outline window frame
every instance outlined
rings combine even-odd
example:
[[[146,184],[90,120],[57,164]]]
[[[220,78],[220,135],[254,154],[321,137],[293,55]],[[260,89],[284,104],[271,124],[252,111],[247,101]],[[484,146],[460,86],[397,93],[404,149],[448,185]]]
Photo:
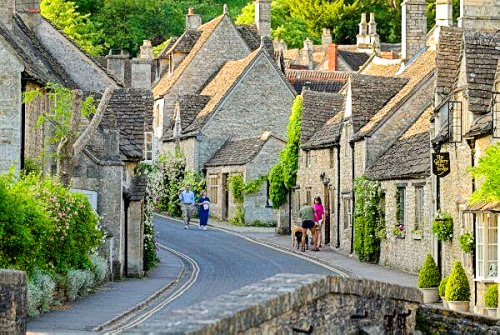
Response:
[[[209,192],[210,202],[214,204],[218,204],[219,193],[218,195],[220,185],[219,182],[219,175],[217,174],[209,174],[209,179],[208,177],[209,183]]]
[[[149,162],[155,161],[154,160],[154,146],[155,148],[154,141],[154,133],[149,131],[148,132],[144,132],[144,149],[143,153],[144,161]],[[148,159],[148,154],[150,155],[150,159]],[[150,137],[149,141],[148,137]]]
[[[475,281],[498,281],[500,277],[498,272],[499,268],[499,261],[500,257],[499,246],[500,236],[499,232],[500,220],[500,215],[496,213],[481,213],[477,214],[478,218],[476,222],[476,238],[475,242],[476,254],[476,266]],[[493,253],[496,259],[490,260],[491,251],[490,250],[493,245],[495,249]],[[495,269],[490,270],[490,265],[495,264]],[[497,272],[490,276],[492,270]]]

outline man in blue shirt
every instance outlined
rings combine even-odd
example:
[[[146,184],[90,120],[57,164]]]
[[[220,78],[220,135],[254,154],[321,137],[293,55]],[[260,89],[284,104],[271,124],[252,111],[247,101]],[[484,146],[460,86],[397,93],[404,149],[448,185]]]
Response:
[[[185,223],[184,229],[188,229],[188,227],[190,223],[193,208],[195,204],[195,200],[194,193],[190,190],[190,186],[191,185],[187,184],[185,186],[185,190],[182,191],[179,198],[181,202],[181,207],[183,215],[184,225]]]

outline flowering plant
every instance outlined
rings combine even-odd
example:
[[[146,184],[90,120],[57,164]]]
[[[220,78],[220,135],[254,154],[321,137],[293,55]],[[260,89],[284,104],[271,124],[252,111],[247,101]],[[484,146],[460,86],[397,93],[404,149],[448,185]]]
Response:
[[[453,234],[453,221],[451,215],[445,212],[438,211],[431,228],[433,234],[435,234],[440,241],[451,241]]]
[[[405,226],[402,224],[398,224],[400,225],[395,226],[393,230],[393,234],[396,236],[401,237],[405,236]]]
[[[473,234],[469,232],[464,232],[466,233],[461,234],[458,238],[460,245],[461,249],[465,252],[467,253],[472,252],[472,251],[474,248],[474,239]]]

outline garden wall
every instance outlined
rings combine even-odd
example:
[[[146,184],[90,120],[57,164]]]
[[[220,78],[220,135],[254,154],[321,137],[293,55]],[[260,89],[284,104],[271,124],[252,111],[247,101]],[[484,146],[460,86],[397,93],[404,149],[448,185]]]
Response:
[[[19,271],[0,269],[0,334],[26,334],[27,310],[27,280],[26,273],[22,271]]]

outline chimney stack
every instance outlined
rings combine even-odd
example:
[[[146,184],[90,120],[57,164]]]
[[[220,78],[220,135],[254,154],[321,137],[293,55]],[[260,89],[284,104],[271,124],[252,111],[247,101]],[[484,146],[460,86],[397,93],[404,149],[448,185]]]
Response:
[[[330,30],[331,29],[323,28],[322,40],[322,44],[324,47],[328,47],[332,42],[332,38]]]
[[[462,28],[478,30],[488,29],[497,31],[500,26],[500,4],[498,0],[485,0],[481,1],[475,0],[460,0],[460,16],[458,20],[458,26]]]
[[[266,37],[270,37],[271,27],[271,0],[254,0],[255,8],[255,23],[257,27],[258,31],[260,35]]]
[[[143,43],[141,47],[140,48],[140,59],[151,60],[153,60],[154,56],[153,55],[153,50],[152,45],[150,40],[143,40]]]
[[[402,4],[402,59],[405,61],[411,58],[422,48],[426,45],[427,25],[427,18],[426,14],[427,4],[426,0],[405,0]]]
[[[200,15],[195,13],[193,8],[189,8],[188,10],[188,14],[186,16],[186,30],[196,30],[202,24],[202,20]]]
[[[109,53],[106,57],[107,63],[107,69],[117,78],[123,83],[125,83],[125,65],[129,58],[128,52],[124,50],[111,49]]]
[[[8,28],[6,29],[12,30],[13,19],[15,11],[15,0],[6,0],[4,5],[0,8],[0,22],[1,22]]]
[[[328,62],[328,70],[331,71],[337,71],[337,45],[335,44],[331,44],[329,45],[328,46],[327,52]]]
[[[304,49],[303,47],[304,52],[305,62],[307,62],[309,71],[310,70],[313,70],[314,68],[313,58],[314,46],[312,41],[307,37],[305,41],[304,42]]]
[[[452,4],[452,0],[436,0],[436,25],[439,26],[451,26],[453,22],[452,10],[453,8]]]
[[[367,35],[367,28],[366,13],[362,13],[361,20],[361,21],[359,24],[359,34],[357,34],[363,36]]]
[[[39,13],[40,11],[40,0],[16,0],[15,3],[15,8],[17,12],[24,13]]]

